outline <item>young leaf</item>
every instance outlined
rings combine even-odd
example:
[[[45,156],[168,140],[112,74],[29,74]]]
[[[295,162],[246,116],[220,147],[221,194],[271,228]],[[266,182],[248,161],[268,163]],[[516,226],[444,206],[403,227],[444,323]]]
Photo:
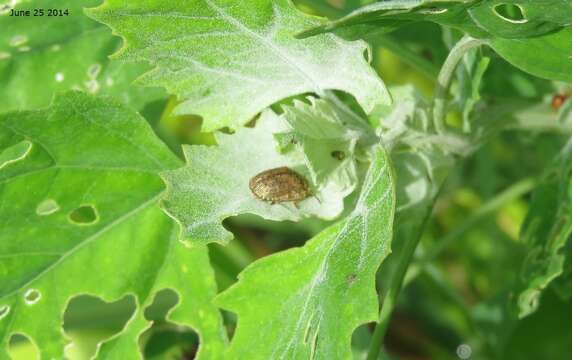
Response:
[[[73,89],[93,93],[118,96],[124,103],[138,109],[143,108],[147,103],[165,97],[164,90],[138,87],[130,84],[149,67],[144,64],[122,64],[108,61],[108,56],[117,49],[120,41],[104,26],[83,15],[82,7],[95,5],[99,1],[89,0],[33,0],[19,3],[15,6],[14,11],[41,9],[47,14],[48,9],[66,9],[70,16],[57,16],[53,17],[37,16],[22,17],[0,16],[0,84],[0,98],[2,98],[2,112],[47,107],[50,103],[54,93]]]
[[[390,102],[384,86],[363,56],[367,46],[362,42],[347,42],[330,34],[302,41],[294,38],[294,34],[305,28],[321,24],[314,18],[300,13],[289,0],[260,1],[250,0],[235,2],[216,0],[196,0],[181,2],[163,1],[147,2],[119,0],[107,0],[103,5],[87,12],[93,17],[107,24],[126,40],[124,46],[116,57],[131,61],[145,60],[156,66],[140,80],[145,84],[164,86],[169,92],[177,95],[183,102],[174,110],[179,114],[197,114],[204,117],[204,129],[209,130],[225,127],[238,128],[268,106],[287,97],[308,92],[322,94],[329,89],[343,90],[355,96],[367,112],[372,111],[377,104]]]
[[[455,155],[466,156],[474,149],[474,144],[470,143],[468,137],[457,136],[453,133],[443,134],[437,134],[430,116],[431,107],[411,86],[404,86],[391,89],[392,95],[397,101],[391,112],[383,117],[380,127],[382,141],[391,154],[397,176],[396,182],[398,211],[402,222],[414,221],[419,222],[423,217],[419,215],[419,211],[431,205],[447,175],[455,164]]]
[[[259,260],[242,272],[238,283],[218,296],[218,304],[238,314],[238,326],[227,355],[230,359],[249,359],[253,358],[274,359],[280,358],[339,359],[351,358],[350,342],[353,330],[359,325],[376,319],[378,308],[377,296],[375,290],[375,276],[377,268],[390,251],[395,203],[394,186],[390,163],[384,150],[378,146],[374,151],[371,168],[368,173],[356,208],[346,219],[328,228],[307,243],[304,247],[290,250]]]
[[[542,183],[537,189],[533,196],[529,213],[526,219],[521,232],[521,239],[528,248],[528,254],[523,266],[521,277],[522,287],[519,291],[518,300],[518,312],[520,317],[524,317],[536,311],[542,291],[555,281],[564,273],[569,276],[572,269],[570,262],[571,250],[570,238],[572,234],[572,147],[570,142],[554,166],[549,170]],[[569,288],[571,284],[567,283],[564,288]],[[566,297],[570,297],[570,293],[566,292]]]
[[[313,100],[311,105],[296,101],[293,107],[285,107],[285,115],[279,116],[269,110],[264,112],[254,128],[241,128],[234,135],[216,134],[218,146],[185,146],[184,151],[187,162],[186,167],[161,174],[169,186],[164,201],[165,210],[182,224],[183,237],[202,243],[213,242],[227,242],[232,239],[232,234],[223,228],[222,221],[228,217],[245,213],[255,214],[270,220],[291,220],[296,221],[309,216],[316,216],[326,219],[333,219],[342,213],[344,197],[354,190],[358,182],[354,154],[356,144],[368,135],[366,126],[359,131],[344,127],[341,123],[351,123],[350,115],[326,100]],[[285,166],[303,176],[309,184],[309,197],[297,203],[293,202],[274,203],[258,199],[249,187],[250,180],[264,171]],[[334,150],[344,153],[342,161],[331,154]]]
[[[290,131],[274,134],[283,152],[289,151],[292,147],[297,148],[303,153],[304,161],[313,183],[320,184],[329,183],[331,191],[344,197],[353,192],[358,182],[358,176],[356,166],[356,158],[365,158],[364,149],[376,143],[378,139],[373,130],[365,120],[355,114],[336,98],[332,96],[327,99],[321,99],[309,98],[310,105],[298,101],[294,101],[294,106],[287,106],[283,108],[285,112],[283,118],[290,126]]]
[[[172,321],[193,327],[201,336],[200,356],[217,359],[225,342],[219,312],[210,302],[216,290],[205,247],[186,248],[177,239],[177,227],[156,205],[165,188],[157,172],[177,167],[180,162],[155,136],[142,118],[111,100],[94,99],[82,93],[70,93],[56,98],[49,110],[9,113],[0,117],[0,244],[0,359],[8,358],[6,348],[12,334],[21,333],[33,339],[40,349],[42,358],[62,359],[65,341],[61,327],[63,313],[72,296],[90,294],[108,301],[116,300],[127,294],[135,295],[138,308],[123,331],[100,349],[102,358],[139,359],[138,336],[151,324],[144,317],[144,307],[151,304],[156,293],[165,288],[172,288],[179,295],[179,304],[169,316]]]

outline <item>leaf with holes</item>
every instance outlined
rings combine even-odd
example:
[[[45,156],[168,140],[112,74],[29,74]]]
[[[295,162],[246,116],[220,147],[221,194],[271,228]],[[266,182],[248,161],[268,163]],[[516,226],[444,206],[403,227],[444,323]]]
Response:
[[[325,100],[312,100],[312,105],[296,101],[293,107],[286,106],[284,115],[279,116],[270,110],[264,112],[254,128],[242,128],[232,135],[216,134],[218,146],[193,145],[183,147],[187,163],[185,167],[161,174],[169,186],[164,201],[164,207],[169,214],[181,223],[183,237],[189,237],[190,241],[203,243],[216,242],[226,243],[232,239],[232,234],[222,227],[222,221],[228,217],[246,213],[254,214],[270,220],[290,220],[297,221],[310,216],[315,216],[325,219],[333,219],[340,215],[344,206],[344,198],[354,190],[358,182],[355,153],[356,143],[371,138],[371,128],[362,120],[353,119],[354,115]],[[293,201],[274,202],[262,199],[250,185],[251,180],[263,172],[283,167],[287,167],[302,177],[308,186],[307,197]],[[352,130],[343,126],[343,121],[348,123],[356,121],[362,126]],[[344,154],[344,159],[339,159],[332,153],[337,150]],[[312,134],[312,130],[318,131],[322,138],[316,139]],[[315,146],[309,152],[306,146]]]
[[[550,285],[556,285],[555,289],[565,298],[572,298],[572,265],[570,261],[572,254],[572,244],[571,240],[572,232],[572,144],[570,142],[552,168],[551,167],[533,195],[530,210],[521,232],[521,237],[527,248],[527,254],[520,277],[521,285],[518,296],[518,312],[520,317],[525,317],[537,310],[542,292]]]
[[[298,35],[303,38],[326,32],[334,32],[354,38],[385,28],[389,31],[420,21],[429,21],[458,29],[474,37],[487,39],[492,47],[503,57],[512,64],[530,73],[544,78],[565,81],[572,81],[572,45],[569,40],[572,33],[572,2],[565,0],[511,0],[455,1],[421,0],[412,1],[392,0],[367,5],[342,18],[316,28],[310,29]]]
[[[162,1],[148,2],[108,0],[101,6],[88,12],[91,16],[109,25],[125,39],[125,45],[116,57],[125,60],[146,60],[157,67],[142,78],[144,84],[164,86],[183,101],[175,110],[179,114],[197,114],[203,116],[205,130],[211,130],[224,127],[237,128],[268,106],[287,97],[308,92],[322,94],[329,89],[341,90],[354,95],[366,111],[372,111],[378,103],[389,103],[389,97],[381,81],[363,57],[367,46],[361,42],[347,42],[332,35],[326,35],[302,41],[295,39],[294,35],[305,28],[321,24],[317,19],[299,13],[289,0],[264,1],[250,0],[235,2],[216,0],[195,0],[182,2]]]
[[[346,219],[326,229],[300,248],[289,250],[257,261],[241,273],[239,282],[217,298],[220,305],[238,314],[238,326],[226,357],[233,359],[299,359],[344,359],[351,358],[350,340],[353,332],[358,325],[375,320],[378,310],[378,303],[375,288],[375,276],[377,268],[390,251],[395,203],[394,185],[390,164],[384,149],[377,147],[356,208]]]
[[[177,240],[177,227],[156,205],[165,188],[157,172],[177,167],[179,162],[155,136],[142,118],[109,99],[94,99],[82,93],[69,93],[57,98],[49,110],[10,113],[0,117],[0,287],[0,358],[7,358],[6,348],[11,334],[20,333],[30,337],[38,345],[43,358],[62,359],[65,342],[61,328],[62,315],[70,298],[79,294],[90,294],[111,302],[129,293],[136,297],[138,309],[121,333],[100,347],[100,357],[108,359],[139,359],[138,336],[150,324],[144,315],[144,307],[152,303],[155,293],[168,287],[176,291],[180,301],[170,316],[172,322],[192,326],[201,336],[201,356],[217,359],[225,342],[219,312],[210,302],[216,291],[206,249],[202,247],[187,248]]]
[[[540,1],[536,0],[486,0],[476,4],[469,9],[469,13],[474,22],[480,27],[490,33],[489,37],[494,38],[508,39],[517,38],[527,38],[545,35],[559,30],[572,24],[572,4],[567,0],[544,0]]]
[[[433,0],[415,0],[411,1],[397,0],[390,0],[371,4],[358,9],[342,18],[304,32],[299,35],[305,37],[349,27],[369,24],[390,29],[420,21],[431,21],[439,24],[456,28],[478,38],[526,38],[543,35],[560,30],[567,26],[571,25],[572,5],[568,0],[546,0],[542,1],[532,0],[453,0],[449,1]],[[374,26],[360,28],[364,31],[377,31]]]
[[[2,112],[8,111],[41,108],[49,105],[54,93],[74,89],[92,93],[112,95],[119,97],[123,102],[140,110],[148,103],[166,97],[161,89],[152,89],[135,86],[131,83],[149,67],[145,64],[122,64],[108,61],[108,57],[117,49],[120,41],[112,35],[109,29],[84,15],[82,8],[95,5],[100,1],[92,0],[32,0],[24,2],[15,2],[14,11],[36,9],[67,9],[70,15],[46,18],[41,16],[18,17],[0,16],[0,84],[0,98],[2,98]],[[11,8],[6,8],[3,12],[8,12]]]
[[[433,21],[445,25],[457,27],[475,36],[485,36],[486,32],[475,24],[470,18],[467,11],[474,1],[453,0],[444,2],[439,0],[389,0],[366,5],[341,18],[301,32],[298,37],[305,38],[328,32],[335,32],[345,37],[355,38],[371,33],[377,33],[381,30],[386,32],[393,31],[402,26],[419,21]],[[353,28],[355,31],[346,31]]]

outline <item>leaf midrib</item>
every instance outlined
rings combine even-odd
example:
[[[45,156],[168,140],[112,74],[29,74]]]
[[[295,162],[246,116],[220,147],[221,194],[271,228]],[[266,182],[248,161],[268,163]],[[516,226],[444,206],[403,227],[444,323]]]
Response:
[[[81,249],[94,241],[109,230],[122,223],[138,213],[146,209],[152,205],[158,202],[164,191],[162,191],[151,198],[140,205],[104,226],[102,228],[62,254],[59,259],[55,261],[25,283],[8,293],[0,296],[0,299],[6,298],[17,293],[21,289],[29,285],[43,276]]]
[[[217,13],[221,18],[237,28],[239,30],[254,38],[270,49],[289,66],[297,72],[311,84],[317,94],[323,94],[321,87],[314,81],[312,77],[303,70],[295,61],[291,59],[278,47],[270,41],[244,25],[237,19],[230,15],[217,5],[211,0],[204,0],[208,7]]]

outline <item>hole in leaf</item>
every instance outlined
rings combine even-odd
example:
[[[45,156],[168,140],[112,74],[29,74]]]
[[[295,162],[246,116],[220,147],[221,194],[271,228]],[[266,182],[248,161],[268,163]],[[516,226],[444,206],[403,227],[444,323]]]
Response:
[[[0,307],[0,320],[7,316],[8,315],[10,311],[10,307],[8,305],[4,305]]]
[[[52,214],[56,212],[60,209],[59,205],[55,200],[51,199],[47,199],[38,204],[38,205],[36,209],[36,213],[41,216],[46,216]]]
[[[226,329],[227,334],[229,341],[232,341],[234,334],[236,330],[237,324],[238,319],[235,313],[222,309],[221,308],[221,312],[223,319],[223,323]]]
[[[3,150],[0,154],[0,170],[6,167],[11,164],[22,160],[28,156],[31,150],[33,145],[30,141],[24,140]]]
[[[98,215],[96,210],[94,206],[90,205],[84,205],[79,207],[72,211],[69,215],[69,220],[74,223],[80,225],[90,225],[95,223],[98,219]]]
[[[515,4],[500,4],[494,7],[494,12],[500,17],[505,20],[509,22],[516,23],[524,23],[528,20],[525,18],[523,9],[519,5]]]
[[[28,289],[24,295],[24,299],[27,305],[33,305],[37,303],[41,298],[41,294],[38,290],[34,289]]]
[[[66,354],[68,358],[85,359],[92,358],[96,351],[98,344],[112,337],[123,330],[128,321],[131,319],[136,309],[135,297],[127,295],[117,301],[111,302],[107,302],[95,296],[87,295],[80,295],[71,299],[68,304],[64,313],[63,322],[63,328],[66,335],[72,340],[72,345],[66,347]]]
[[[8,345],[8,350],[11,360],[26,360],[39,359],[39,352],[37,346],[26,336],[20,333],[16,333],[10,337]]]
[[[147,320],[156,321],[164,319],[169,311],[178,304],[179,298],[176,292],[170,289],[164,289],[156,293],[153,303],[146,308],[144,312],[144,315]]]
[[[173,325],[172,323],[165,323],[161,324],[155,324],[141,336],[141,343],[145,359],[177,359],[186,360],[195,359],[199,348],[199,339],[196,333],[187,327]]]
[[[152,304],[147,307],[144,312],[145,318],[153,322],[152,327],[145,331],[140,338],[140,344],[144,354],[144,358],[177,359],[194,359],[198,350],[199,344],[199,339],[197,334],[189,328],[176,325],[166,320],[166,317],[170,310],[177,305],[179,301],[179,297],[176,292],[170,289],[164,289],[156,293]]]
[[[372,336],[372,332],[370,328],[371,328],[373,324],[370,323],[361,325],[355,329],[352,335],[351,341],[352,347],[357,354],[363,354],[364,359],[366,355],[367,355]]]

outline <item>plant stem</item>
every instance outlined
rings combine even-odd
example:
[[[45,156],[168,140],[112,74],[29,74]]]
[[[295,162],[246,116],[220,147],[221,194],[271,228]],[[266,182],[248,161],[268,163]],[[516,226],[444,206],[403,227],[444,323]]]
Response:
[[[397,302],[397,299],[401,290],[406,273],[411,262],[416,248],[423,234],[423,230],[427,224],[432,212],[432,205],[427,211],[427,213],[417,233],[413,236],[407,239],[395,271],[391,278],[389,288],[382,304],[378,322],[373,333],[370,348],[368,353],[367,360],[377,360],[382,347],[383,340],[388,328],[391,316]]]
[[[536,181],[532,178],[526,178],[514,184],[481,206],[468,218],[460,225],[456,227],[449,233],[434,247],[429,251],[423,259],[423,263],[427,263],[438,257],[445,248],[446,248],[468,230],[480,222],[484,218],[508,203],[528,193],[535,187]]]
[[[485,42],[468,36],[465,36],[454,46],[444,63],[437,79],[437,83],[434,95],[433,112],[433,119],[436,130],[441,134],[445,132],[446,101],[448,90],[456,68],[463,57],[470,50],[485,44]]]

